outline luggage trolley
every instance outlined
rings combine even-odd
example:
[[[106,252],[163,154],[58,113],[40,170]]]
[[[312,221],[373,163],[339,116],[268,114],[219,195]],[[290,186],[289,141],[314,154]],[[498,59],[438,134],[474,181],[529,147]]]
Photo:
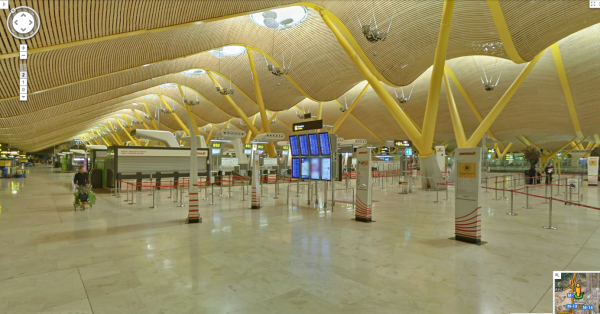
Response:
[[[90,209],[92,207],[94,202],[91,190],[91,185],[90,188],[86,187],[79,187],[74,194],[75,202],[73,203],[74,209],[76,211],[78,207],[82,210],[85,210],[89,205]]]

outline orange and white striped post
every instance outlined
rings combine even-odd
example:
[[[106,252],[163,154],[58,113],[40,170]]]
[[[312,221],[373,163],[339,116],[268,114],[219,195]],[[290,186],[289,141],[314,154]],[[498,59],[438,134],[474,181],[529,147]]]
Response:
[[[252,166],[253,164],[252,175],[252,194],[251,209],[261,209],[260,182],[260,156],[257,150],[253,150],[253,161]]]
[[[357,152],[356,181],[356,188],[355,213],[355,221],[372,222],[372,184],[371,161],[371,149],[367,148],[360,148]]]

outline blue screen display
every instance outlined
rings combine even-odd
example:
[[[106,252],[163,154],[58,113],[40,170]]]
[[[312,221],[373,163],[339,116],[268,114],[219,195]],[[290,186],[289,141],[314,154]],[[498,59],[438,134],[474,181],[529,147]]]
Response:
[[[293,156],[299,156],[298,139],[298,137],[294,135],[289,137],[290,147],[292,155]]]
[[[325,132],[323,133],[319,133],[319,137],[320,145],[321,155],[331,155],[330,148],[329,133]]]
[[[300,135],[298,136],[300,151],[300,155],[304,156],[308,156],[309,154],[308,146],[307,137],[306,135]]]
[[[310,167],[309,162],[309,158],[300,158],[301,162],[301,178],[304,179],[308,179],[309,177],[309,173]]]
[[[300,159],[298,158],[292,158],[292,178],[300,178]]]
[[[318,134],[308,134],[309,145],[310,149],[310,155],[313,156],[318,156],[319,154]]]

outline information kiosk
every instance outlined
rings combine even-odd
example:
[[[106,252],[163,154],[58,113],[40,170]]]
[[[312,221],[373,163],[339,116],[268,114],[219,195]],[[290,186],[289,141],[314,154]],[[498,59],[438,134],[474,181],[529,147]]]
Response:
[[[486,243],[481,241],[481,216],[480,212],[481,184],[481,175],[482,147],[475,148],[457,148],[455,151],[456,176],[455,189],[455,237],[451,239],[480,245]]]
[[[355,218],[357,221],[368,222],[372,222],[372,192],[371,149],[366,147],[357,149],[356,186],[357,190],[355,204]]]

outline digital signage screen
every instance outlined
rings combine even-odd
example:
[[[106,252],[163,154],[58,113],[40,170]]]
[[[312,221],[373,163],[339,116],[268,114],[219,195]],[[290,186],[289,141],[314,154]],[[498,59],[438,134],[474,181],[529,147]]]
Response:
[[[298,138],[295,134],[294,136],[290,136],[289,139],[291,151],[292,156],[299,156]]]
[[[320,166],[321,166],[320,162],[320,158],[310,158],[310,178],[313,180],[320,180]]]
[[[323,133],[319,133],[319,139],[320,145],[321,155],[331,155],[330,148],[329,133],[325,132]]]
[[[309,154],[308,144],[306,135],[299,135],[298,138],[300,151],[300,155],[304,156],[308,156]]]
[[[301,178],[304,179],[308,179],[309,177],[309,173],[310,167],[309,162],[309,158],[300,158],[301,168]]]
[[[213,148],[212,151],[212,155],[220,155],[221,153],[221,149],[219,148]]]
[[[310,151],[310,155],[313,156],[319,156],[319,152],[318,135],[316,134],[308,134],[308,138]]]
[[[321,159],[321,180],[330,181],[331,179],[331,158],[327,157]]]
[[[300,178],[300,159],[298,158],[292,158],[292,178]]]

